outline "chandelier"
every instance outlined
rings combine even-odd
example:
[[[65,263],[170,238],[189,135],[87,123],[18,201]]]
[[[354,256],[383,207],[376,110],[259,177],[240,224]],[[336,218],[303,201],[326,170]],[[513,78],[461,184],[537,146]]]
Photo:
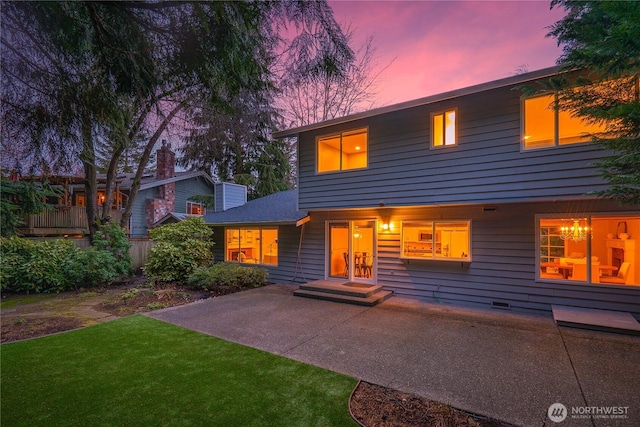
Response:
[[[562,240],[581,241],[586,240],[589,233],[589,227],[585,226],[581,226],[579,220],[573,220],[573,225],[569,226],[564,226],[560,227],[560,236]]]

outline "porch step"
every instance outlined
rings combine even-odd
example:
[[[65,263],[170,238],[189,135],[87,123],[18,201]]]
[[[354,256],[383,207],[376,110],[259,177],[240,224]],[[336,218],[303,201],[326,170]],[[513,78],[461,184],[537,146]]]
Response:
[[[552,305],[553,317],[557,325],[562,326],[611,332],[633,335],[640,335],[640,324],[630,313],[613,311]]]
[[[322,281],[322,280],[301,285],[298,290],[294,290],[294,295],[302,297],[367,306],[373,306],[383,301],[392,296],[393,292],[383,290],[382,286],[345,282]]]

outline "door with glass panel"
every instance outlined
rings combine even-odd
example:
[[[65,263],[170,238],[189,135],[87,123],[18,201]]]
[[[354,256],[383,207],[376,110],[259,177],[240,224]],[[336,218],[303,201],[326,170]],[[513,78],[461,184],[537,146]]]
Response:
[[[376,226],[375,220],[328,222],[328,229],[327,274],[329,278],[338,278],[354,282],[373,283],[375,270]]]

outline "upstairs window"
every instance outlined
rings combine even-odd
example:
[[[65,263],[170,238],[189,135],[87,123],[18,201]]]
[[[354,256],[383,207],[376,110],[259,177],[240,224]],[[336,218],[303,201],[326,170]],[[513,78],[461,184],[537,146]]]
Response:
[[[555,95],[544,95],[525,99],[523,103],[523,146],[524,150],[586,142],[590,141],[588,134],[604,131],[604,125],[588,123],[578,117],[572,117],[569,112],[559,110],[555,107],[557,100]]]
[[[317,141],[317,170],[319,173],[326,172],[366,168],[368,164],[368,140],[367,129],[359,129],[320,138]]]
[[[204,215],[205,213],[205,209],[203,204],[194,202],[187,201],[186,204],[186,212],[187,214],[196,215]]]
[[[432,115],[432,147],[435,148],[439,147],[452,146],[456,145],[456,110],[450,110],[438,113]]]

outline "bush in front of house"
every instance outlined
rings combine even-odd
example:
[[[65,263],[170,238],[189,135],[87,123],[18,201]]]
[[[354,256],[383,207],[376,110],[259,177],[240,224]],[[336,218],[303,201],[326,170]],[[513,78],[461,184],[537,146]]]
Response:
[[[225,262],[217,264],[209,268],[200,268],[196,270],[189,276],[188,281],[189,286],[198,289],[209,290],[216,286],[225,287],[230,287],[253,288],[263,286],[267,283],[268,273],[266,269],[258,267],[241,266],[234,263]]]
[[[126,275],[131,273],[132,269],[132,259],[129,251],[131,244],[127,238],[125,230],[116,222],[111,221],[101,226],[94,236],[91,249],[94,249],[99,252],[107,252],[111,253],[114,259],[115,263],[111,266],[114,273],[118,275]],[[98,259],[101,255],[90,255],[87,262],[99,263]]]
[[[94,246],[87,249],[79,249],[72,240],[62,239],[38,241],[16,237],[0,238],[0,254],[2,261],[0,267],[0,290],[21,293],[52,293],[110,283],[131,270],[131,260],[128,254],[128,242],[123,230],[116,225],[102,228],[96,235],[99,239]],[[126,249],[126,256],[122,251]]]
[[[74,276],[69,274],[77,257],[78,248],[73,241],[60,239],[48,241],[33,241],[13,236],[9,238],[1,238],[0,243],[0,249],[2,261],[0,270],[1,290],[22,293],[59,292],[74,288]]]
[[[150,231],[150,237],[157,243],[151,250],[146,264],[143,268],[144,273],[147,277],[163,281],[180,282],[185,282],[189,276],[198,268],[210,265],[213,261],[213,255],[211,250],[213,233],[210,227],[206,225],[203,219],[198,217],[193,217],[177,223],[165,225]]]

